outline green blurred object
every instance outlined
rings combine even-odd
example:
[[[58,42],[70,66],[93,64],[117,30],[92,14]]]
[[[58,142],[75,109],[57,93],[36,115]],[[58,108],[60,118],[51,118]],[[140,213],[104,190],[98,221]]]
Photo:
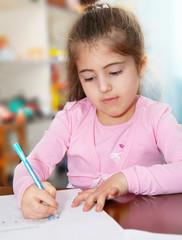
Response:
[[[30,108],[26,107],[23,108],[23,113],[26,117],[28,119],[32,119],[34,117],[34,113]]]
[[[25,104],[25,100],[22,98],[18,98],[11,100],[8,106],[9,111],[10,111],[17,114],[19,109],[19,108],[23,108]]]

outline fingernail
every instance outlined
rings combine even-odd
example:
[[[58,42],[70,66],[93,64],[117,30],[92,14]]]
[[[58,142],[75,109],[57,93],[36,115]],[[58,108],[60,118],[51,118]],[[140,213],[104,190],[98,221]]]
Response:
[[[100,207],[96,207],[96,211],[100,211],[102,209]]]
[[[84,206],[83,211],[87,211],[88,209],[88,207]]]
[[[53,211],[52,215],[56,216],[57,214],[58,216],[58,213],[56,209],[55,211]]]

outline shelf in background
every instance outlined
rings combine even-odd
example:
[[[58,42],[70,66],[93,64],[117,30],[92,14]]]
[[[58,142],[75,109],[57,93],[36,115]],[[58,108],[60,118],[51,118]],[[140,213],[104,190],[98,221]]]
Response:
[[[45,1],[43,0],[34,1],[28,0],[0,0],[0,9],[3,10],[10,10],[26,8],[33,8],[38,6],[39,4],[41,8],[44,4],[45,6]]]
[[[66,60],[53,59],[50,59],[46,60],[0,60],[0,65],[15,64],[16,66],[16,64],[19,65],[23,64],[24,65],[32,65],[36,64],[34,65],[41,64],[57,64],[55,63],[61,64],[65,64],[66,62]]]
[[[2,43],[4,38],[5,43],[0,51],[0,81],[1,85],[0,92],[0,101],[7,102],[17,96],[22,96],[29,100],[36,99],[39,104],[41,112],[46,115],[51,113],[52,109],[52,90],[51,86],[52,82],[52,71],[53,65],[57,65],[57,69],[59,73],[59,82],[65,82],[66,78],[66,68],[67,58],[65,50],[68,33],[73,23],[79,15],[75,12],[68,8],[57,7],[52,5],[50,6],[46,0],[0,0],[0,35]],[[56,49],[63,53],[52,55],[50,51]]]

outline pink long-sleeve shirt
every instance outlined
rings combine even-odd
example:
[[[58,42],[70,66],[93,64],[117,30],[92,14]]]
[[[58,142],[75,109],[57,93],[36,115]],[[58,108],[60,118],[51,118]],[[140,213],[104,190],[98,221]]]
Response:
[[[67,103],[62,111],[58,112],[49,129],[40,141],[35,147],[28,157],[29,162],[40,180],[44,181],[50,176],[56,165],[62,160],[63,156],[67,153],[68,161],[68,174],[69,182],[74,186],[82,189],[95,187],[110,176],[118,172],[122,171],[127,180],[130,192],[137,194],[152,195],[182,192],[182,127],[177,122],[171,113],[171,110],[169,106],[138,95],[135,112],[131,119],[127,122],[122,124],[110,126],[105,126],[100,123],[96,114],[96,109],[87,98],[74,102]],[[14,179],[14,191],[18,199],[20,206],[23,193],[25,190],[33,181],[22,162],[15,168]]]

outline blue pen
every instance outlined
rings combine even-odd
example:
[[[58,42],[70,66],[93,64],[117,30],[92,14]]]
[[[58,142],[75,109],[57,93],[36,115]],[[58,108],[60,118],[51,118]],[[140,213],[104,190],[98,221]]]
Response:
[[[31,176],[35,183],[38,188],[43,189],[44,189],[44,188],[36,175],[28,161],[25,155],[20,147],[18,143],[14,143],[16,144],[13,144],[13,146],[20,158],[26,167]],[[58,218],[59,218],[58,214],[54,215],[56,216],[53,216],[54,219],[54,217]],[[48,219],[50,220],[51,218],[49,217]]]
[[[23,152],[18,143],[15,143],[13,146],[20,158],[26,167],[35,183],[38,188],[43,189],[44,189],[41,183],[36,175],[28,161]]]

